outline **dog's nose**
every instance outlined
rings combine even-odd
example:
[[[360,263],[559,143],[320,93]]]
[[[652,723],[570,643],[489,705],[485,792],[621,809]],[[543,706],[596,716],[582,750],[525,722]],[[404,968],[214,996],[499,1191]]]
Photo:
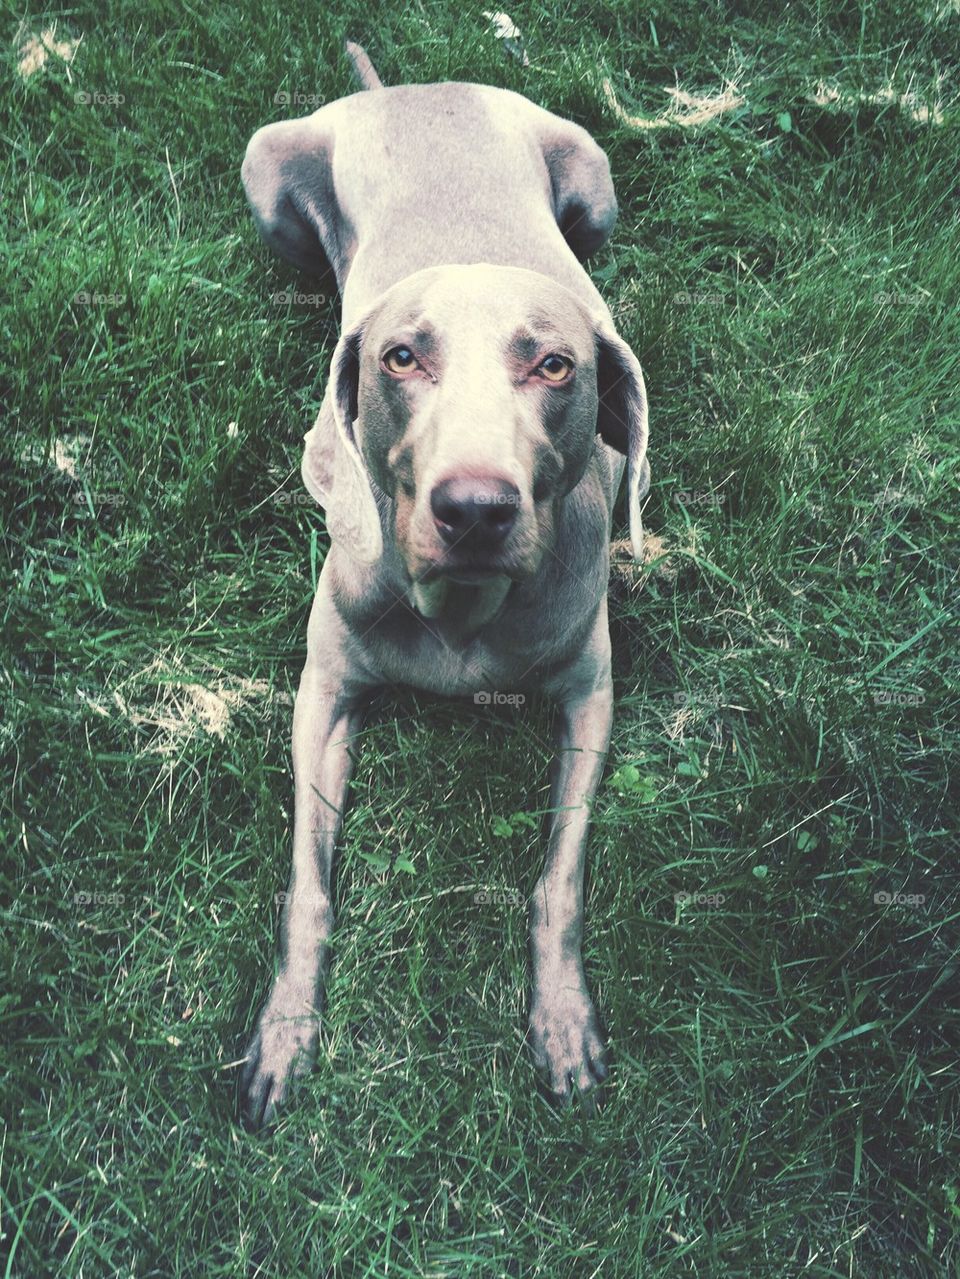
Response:
[[[511,482],[495,477],[453,477],[438,484],[431,493],[431,508],[439,534],[447,544],[477,550],[496,548],[505,540],[516,520],[520,498],[519,490]]]

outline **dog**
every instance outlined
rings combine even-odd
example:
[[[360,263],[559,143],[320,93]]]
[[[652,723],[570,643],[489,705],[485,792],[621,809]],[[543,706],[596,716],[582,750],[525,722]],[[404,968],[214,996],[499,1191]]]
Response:
[[[608,750],[612,716],[612,678],[606,597],[612,510],[625,467],[632,554],[642,554],[641,500],[649,487],[647,401],[642,370],[581,263],[607,240],[618,212],[607,158],[587,132],[510,91],[466,82],[383,87],[365,51],[347,44],[362,89],[303,118],[267,125],[252,135],[241,176],[257,227],[268,245],[305,272],[334,272],[342,298],[342,328],[319,413],[305,440],[302,480],[323,508],[330,539],[308,625],[307,657],[295,703],[293,730],[295,805],[292,872],[282,911],[280,966],[245,1056],[240,1082],[242,1114],[251,1128],[269,1122],[315,1057],[332,925],[331,871],[364,705],[378,687],[400,683],[456,697],[493,689],[541,691],[559,706],[545,863],[530,900],[532,979],[528,1043],[550,1096],[567,1105],[578,1094],[591,1109],[607,1072],[604,1038],[581,962],[584,861],[591,807]]]

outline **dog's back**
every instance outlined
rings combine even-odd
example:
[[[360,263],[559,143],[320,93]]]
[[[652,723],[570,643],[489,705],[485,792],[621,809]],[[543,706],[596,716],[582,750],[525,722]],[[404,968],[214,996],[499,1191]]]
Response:
[[[605,240],[616,218],[616,203],[606,157],[586,131],[547,112],[514,92],[483,85],[448,82],[372,89],[334,101],[304,119],[268,126],[253,136],[243,171],[255,215],[269,240],[256,186],[247,177],[262,170],[267,147],[276,165],[284,164],[284,134],[289,136],[289,151],[302,155],[306,144],[327,165],[336,207],[320,215],[337,221],[336,234],[342,249],[342,262],[332,261],[343,295],[345,325],[398,280],[432,265],[483,262],[538,271],[572,290],[592,309],[604,310],[604,302],[579,263]],[[308,174],[304,184],[317,188]]]

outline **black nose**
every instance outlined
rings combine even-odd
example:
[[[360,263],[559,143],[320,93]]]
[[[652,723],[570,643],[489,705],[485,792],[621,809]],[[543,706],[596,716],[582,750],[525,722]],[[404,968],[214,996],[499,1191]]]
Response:
[[[499,546],[506,538],[516,520],[520,498],[519,489],[504,479],[466,476],[452,478],[438,484],[431,493],[431,508],[440,536],[450,545],[476,550],[488,550]]]

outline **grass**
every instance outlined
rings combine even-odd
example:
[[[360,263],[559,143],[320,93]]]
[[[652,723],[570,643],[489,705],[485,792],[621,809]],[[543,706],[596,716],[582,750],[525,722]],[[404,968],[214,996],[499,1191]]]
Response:
[[[957,626],[960,284],[956,198],[960,18],[951,4],[629,5],[514,6],[532,65],[507,58],[478,12],[434,0],[384,13],[355,3],[183,7],[153,0],[63,10],[56,38],[84,37],[70,66],[55,58],[24,81],[17,72],[16,18],[4,22],[2,322],[3,761],[2,1227],[6,1276],[747,1276],[960,1275]],[[243,147],[255,126],[311,107],[274,103],[277,92],[332,99],[352,89],[338,43],[345,33],[365,43],[387,83],[453,77],[509,86],[589,127],[610,155],[622,212],[612,243],[590,266],[644,366],[651,397],[653,487],[644,514],[661,552],[638,578],[618,572],[611,593],[618,702],[613,747],[591,838],[585,966],[615,1054],[610,1100],[596,1120],[552,1112],[536,1092],[523,1043],[527,964],[523,909],[542,855],[535,816],[546,805],[549,709],[490,710],[397,693],[366,732],[337,877],[338,924],[321,1063],[273,1133],[251,1138],[235,1122],[236,1063],[265,988],[291,843],[290,700],[302,661],[311,587],[326,546],[321,515],[299,485],[299,455],[336,335],[337,302],[276,304],[275,293],[332,291],[276,261],[258,241],[238,184]],[[630,115],[662,112],[670,85],[709,94],[733,78],[744,101],[707,127],[639,132],[618,120],[603,97],[605,75]],[[850,94],[892,88],[945,111],[936,125],[894,102],[815,106],[808,95],[821,78]],[[58,15],[26,6],[26,27],[37,33]]]

